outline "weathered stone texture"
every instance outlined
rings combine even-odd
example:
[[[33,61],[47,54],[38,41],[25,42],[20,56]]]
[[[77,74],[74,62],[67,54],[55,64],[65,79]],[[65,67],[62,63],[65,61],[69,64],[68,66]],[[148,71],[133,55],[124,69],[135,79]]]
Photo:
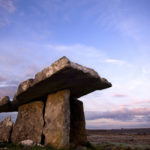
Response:
[[[11,117],[10,116],[5,119],[0,123],[0,142],[9,142],[10,141],[10,137],[13,126],[13,122],[11,121]]]
[[[8,112],[12,110],[13,110],[11,106],[11,102],[9,96],[3,96],[5,97],[1,97],[0,100],[0,112]]]
[[[1,97],[0,100],[0,106],[3,106],[9,104],[10,102],[9,96],[3,96],[5,97]]]
[[[72,98],[70,102],[71,112],[71,122],[70,129],[71,127],[70,132],[70,142],[71,146],[84,145],[87,143],[87,136],[85,126],[85,119],[83,107],[83,103],[80,101]]]
[[[106,88],[111,87],[111,83],[109,82],[105,79],[100,77],[97,72],[92,69],[82,66],[76,63],[71,62],[68,58],[64,57],[62,57],[62,58],[53,63],[52,65],[44,69],[40,72],[36,74],[34,79],[29,79],[25,81],[20,84],[12,102],[12,107],[15,109],[19,106],[32,101],[33,99],[37,99],[40,97],[46,96],[48,94],[65,89],[70,89],[72,97],[77,98],[94,91],[97,90],[105,89]]]
[[[46,102],[45,115],[44,117],[45,121],[45,126],[43,131],[45,138],[45,145],[51,146],[56,148],[69,147],[69,143],[70,125],[70,91],[68,90],[63,90],[53,94],[49,94]]]
[[[41,143],[41,141],[42,131],[44,123],[43,118],[43,109],[44,105],[42,101],[36,101],[31,103],[25,104],[19,107],[18,112],[18,114],[16,122],[14,126],[12,134],[11,139],[13,143],[18,143],[24,140],[31,140],[36,143]]]

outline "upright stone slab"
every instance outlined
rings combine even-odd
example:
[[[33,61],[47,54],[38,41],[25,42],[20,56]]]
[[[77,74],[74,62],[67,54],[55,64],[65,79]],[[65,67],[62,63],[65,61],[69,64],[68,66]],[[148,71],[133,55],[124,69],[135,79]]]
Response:
[[[55,148],[64,148],[69,147],[69,143],[70,127],[70,91],[68,90],[63,90],[53,94],[49,94],[46,102],[45,115],[44,117],[45,121],[45,126],[43,131],[45,138],[45,145],[54,147]]]
[[[13,126],[13,122],[11,121],[11,117],[10,116],[6,118],[0,123],[0,142],[9,142],[10,141],[10,137]]]
[[[71,98],[70,104],[71,112],[71,118],[70,133],[70,145],[73,147],[80,145],[85,145],[87,142],[87,136],[85,126],[85,119],[83,107],[83,103],[81,101]]]
[[[18,143],[24,140],[28,140],[27,139],[31,140],[36,143],[41,143],[42,131],[44,125],[43,116],[43,109],[44,105],[42,101],[36,101],[31,103],[25,104],[19,107],[18,112],[18,114],[16,122],[14,126],[12,134],[11,139],[13,143]]]

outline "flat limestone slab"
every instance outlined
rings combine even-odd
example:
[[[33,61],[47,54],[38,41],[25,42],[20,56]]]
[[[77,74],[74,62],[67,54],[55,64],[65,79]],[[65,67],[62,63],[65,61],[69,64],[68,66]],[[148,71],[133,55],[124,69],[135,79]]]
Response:
[[[70,91],[68,90],[63,90],[50,95],[49,93],[48,97],[46,101],[46,105],[44,118],[45,122],[45,126],[43,130],[43,133],[45,137],[45,145],[50,146],[56,148],[67,148],[69,147],[70,125]]]
[[[18,112],[17,120],[16,120],[12,133],[11,137],[11,141],[14,143],[19,143],[24,140],[28,140],[27,139],[31,140],[36,143],[41,143],[42,131],[44,125],[43,114],[43,109],[44,105],[42,101],[36,101],[34,102],[30,102],[32,103],[25,104],[19,107]]]
[[[48,95],[48,94],[56,92],[65,89],[70,89],[71,93],[71,97],[76,98],[78,98],[82,96],[92,92],[96,90],[100,90],[111,87],[111,83],[109,82],[105,79],[100,77],[97,72],[96,72],[92,69],[88,68],[72,62],[67,58],[66,57],[62,57],[62,58],[53,63],[52,65],[44,69],[40,72],[36,74],[34,79],[27,79],[29,80],[23,82],[19,85],[18,90],[14,97],[11,107],[14,108],[14,109],[23,104],[31,101],[40,97]]]

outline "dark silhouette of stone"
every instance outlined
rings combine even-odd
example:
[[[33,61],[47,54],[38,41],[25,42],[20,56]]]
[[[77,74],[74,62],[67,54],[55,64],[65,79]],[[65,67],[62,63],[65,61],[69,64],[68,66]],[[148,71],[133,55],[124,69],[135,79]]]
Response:
[[[44,105],[42,101],[37,101],[33,102],[30,103],[26,104],[25,104],[19,107],[18,112],[18,114],[17,119],[12,132],[11,139],[13,143],[18,143],[24,140],[31,140],[36,143],[41,143],[42,131],[44,123],[43,118],[43,109]]]
[[[0,123],[0,142],[10,142],[11,131],[12,131],[13,126],[13,122],[11,121],[11,117],[10,116],[6,118]]]
[[[9,100],[9,96],[3,96],[5,97],[1,97],[0,100],[0,112],[7,112],[15,110],[14,109],[13,107],[12,109],[10,98]]]
[[[49,94],[46,103],[46,105],[44,118],[45,122],[45,126],[43,130],[43,133],[45,137],[45,145],[50,146],[56,148],[65,148],[69,147],[69,143],[70,125],[70,91],[68,90],[63,90],[53,94]]]
[[[70,101],[71,114],[71,118],[70,133],[70,145],[73,147],[75,147],[79,145],[85,145],[87,142],[87,136],[85,126],[86,126],[85,123],[85,118],[84,114],[83,103],[80,101],[75,99]]]

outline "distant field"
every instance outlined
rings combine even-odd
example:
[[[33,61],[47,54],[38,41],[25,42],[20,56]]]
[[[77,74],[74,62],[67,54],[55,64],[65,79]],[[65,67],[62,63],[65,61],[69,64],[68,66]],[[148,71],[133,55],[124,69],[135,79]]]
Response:
[[[105,130],[88,130],[87,129],[88,139],[92,144],[100,144],[108,142],[118,143],[122,143],[138,145],[150,145],[150,128],[145,128],[141,129],[121,129]]]

